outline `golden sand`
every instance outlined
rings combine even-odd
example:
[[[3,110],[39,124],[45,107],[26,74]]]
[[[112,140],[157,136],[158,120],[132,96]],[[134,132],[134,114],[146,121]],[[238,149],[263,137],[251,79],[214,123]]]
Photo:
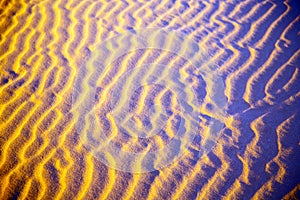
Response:
[[[0,4],[0,168],[0,199],[252,199],[296,199],[300,197],[300,125],[300,74],[299,70],[300,56],[300,18],[299,3],[295,1],[260,1],[256,0],[236,1],[153,1],[141,2],[137,1],[59,0],[52,1],[48,0],[2,0]],[[192,38],[206,51],[212,50],[210,62],[214,64],[215,70],[222,78],[225,86],[223,94],[226,98],[226,115],[216,116],[222,119],[225,125],[220,132],[221,136],[211,151],[199,158],[197,154],[202,151],[199,144],[209,140],[208,128],[205,117],[201,118],[199,138],[194,141],[186,153],[180,159],[164,168],[147,173],[133,173],[121,171],[108,167],[96,158],[85,146],[77,131],[72,108],[72,94],[76,77],[81,76],[83,81],[95,72],[92,66],[87,65],[88,74],[79,74],[79,69],[104,40],[134,29],[155,28],[170,29],[184,32],[187,37]],[[169,52],[149,51],[134,51],[121,58],[117,66],[108,67],[96,81],[103,89],[98,99],[100,107],[111,100],[111,90],[130,67],[129,63],[140,65],[150,60],[170,66],[179,66],[181,61]],[[141,114],[148,97],[154,94],[154,101],[160,105],[168,91],[163,89],[156,93],[152,87],[144,87],[138,99],[135,112]],[[123,143],[122,148],[127,151],[143,150],[148,153],[154,148],[163,147],[167,141],[157,136],[146,149],[139,140],[133,139]],[[217,88],[210,87],[209,79],[205,79],[206,85],[202,105],[211,102]],[[171,117],[167,122],[166,135],[169,139],[175,137],[173,123],[176,119]],[[143,82],[155,73],[155,68],[150,67],[146,74],[139,76],[139,81]],[[176,98],[171,97],[170,108],[175,114],[179,114]],[[210,116],[214,114],[207,106],[196,108],[204,115]],[[180,71],[181,77],[189,77],[188,64],[184,63]],[[111,131],[110,140],[118,139],[118,131]],[[116,126],[114,117],[107,115],[109,123]],[[91,86],[82,81],[83,93]],[[128,84],[134,80],[134,75],[124,86],[126,91],[130,88]],[[135,122],[142,126],[141,120],[136,116]],[[152,116],[153,121],[158,120],[159,114]],[[202,84],[200,80],[193,80],[193,84]],[[107,155],[112,163],[116,159]],[[188,98],[194,94],[186,92]],[[140,160],[134,167],[139,168]],[[182,51],[190,47],[183,46]]]

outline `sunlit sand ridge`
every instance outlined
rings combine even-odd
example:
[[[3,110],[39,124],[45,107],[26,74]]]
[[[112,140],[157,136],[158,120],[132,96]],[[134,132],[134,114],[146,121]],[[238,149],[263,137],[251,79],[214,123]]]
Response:
[[[300,143],[299,137],[300,131],[300,76],[299,69],[300,57],[299,42],[300,12],[296,1],[208,1],[151,1],[147,2],[123,1],[40,1],[0,1],[0,133],[0,199],[250,199],[295,199],[299,197],[300,183],[299,167]],[[102,121],[98,128],[108,123],[113,127],[116,117],[107,113],[107,106],[116,98],[112,95],[121,84],[123,88],[119,94],[126,97],[126,90],[131,89],[131,82],[141,85],[132,101],[132,110],[123,114],[139,113],[132,119],[137,129],[143,126],[142,116],[147,116],[147,108],[153,101],[157,106],[150,109],[152,129],[158,128],[161,122],[160,113],[167,116],[164,137],[154,136],[151,140],[122,136],[116,128],[110,128],[106,134],[124,150],[135,152],[150,152],[163,147],[176,135],[176,115],[182,115],[175,90],[170,90],[174,85],[174,80],[167,79],[166,88],[145,84],[151,75],[159,77],[170,74],[171,69],[178,71],[181,78],[176,84],[181,84],[188,103],[194,94],[188,92],[192,85],[197,88],[199,101],[199,120],[199,131],[188,149],[180,159],[164,168],[147,173],[133,173],[120,171],[106,166],[93,155],[78,130],[72,97],[75,88],[84,94],[92,87],[90,79],[96,80],[96,105],[99,118],[107,117],[108,121]],[[176,54],[160,50],[137,50],[124,55],[116,60],[114,48],[108,49],[111,65],[100,72],[96,64],[87,65],[87,61],[94,56],[99,44],[111,37],[130,31],[152,27],[178,31],[195,41],[209,54],[209,61],[224,82],[225,112],[221,117],[225,125],[220,132],[221,136],[211,151],[200,157],[201,144],[209,138],[208,125],[211,116],[216,117],[208,103],[217,101],[215,88],[210,87],[215,80],[192,76],[189,63]],[[116,110],[122,113],[127,101],[120,98]],[[151,64],[147,71],[133,69],[148,63],[157,63],[156,67]],[[134,47],[136,40],[116,41],[120,46],[127,44]],[[132,168],[141,169],[143,161],[142,157]],[[183,52],[191,48],[184,45],[179,50]],[[80,76],[80,88],[75,84]],[[117,158],[107,156],[113,163]],[[129,135],[137,132],[127,129]],[[160,71],[159,65],[168,66]],[[159,108],[166,108],[167,114]],[[190,76],[193,82],[187,81]],[[153,37],[153,45],[157,40]],[[129,72],[125,79],[121,78]]]

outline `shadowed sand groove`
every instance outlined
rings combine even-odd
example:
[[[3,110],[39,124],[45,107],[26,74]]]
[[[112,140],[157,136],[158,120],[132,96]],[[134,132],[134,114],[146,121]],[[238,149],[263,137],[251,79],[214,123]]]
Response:
[[[300,74],[299,70],[300,56],[299,43],[300,19],[299,2],[295,0],[285,1],[248,0],[244,1],[140,1],[56,0],[30,1],[2,0],[0,7],[0,199],[252,199],[299,199],[300,193],[300,139]],[[80,84],[79,91],[87,94],[91,86],[95,87],[95,99],[102,125],[126,127],[123,131],[135,137],[140,127],[159,129],[159,125],[166,121],[165,132],[148,138],[146,133],[141,133],[142,138],[126,136],[107,128],[106,134],[124,151],[149,153],[166,146],[176,134],[182,114],[178,97],[172,88],[179,84],[189,106],[193,105],[190,100],[195,96],[200,102],[192,108],[197,111],[197,133],[183,156],[166,167],[146,173],[130,173],[109,168],[97,159],[84,144],[77,126],[72,93],[77,80]],[[188,43],[183,43],[169,52],[159,49],[131,51],[116,59],[116,46],[107,47],[106,61],[112,61],[103,73],[93,66],[104,64],[95,62],[85,69],[86,61],[94,56],[100,44],[109,39],[129,32],[135,34],[143,28],[151,28],[176,31],[196,42],[200,49],[204,49],[209,57],[208,61],[200,64],[209,66],[218,74],[224,85],[222,102],[212,86],[215,80],[209,78],[210,73],[193,74],[191,63],[177,56],[192,48]],[[219,133],[220,137],[211,151],[199,156],[203,150],[203,142],[209,144],[209,124],[216,116],[212,102],[224,103],[226,115],[220,117],[224,125]],[[116,122],[117,117],[109,114],[109,105],[116,103],[119,118],[124,114],[136,113],[120,123]],[[145,87],[152,77],[167,77],[177,74],[177,79],[165,78],[166,88],[153,84]],[[131,106],[128,112],[123,112],[128,100],[116,98],[116,88],[123,89],[117,94],[130,99],[127,91],[133,88],[135,92],[129,102]],[[137,40],[128,39],[114,41],[119,48],[137,46]],[[172,37],[167,38],[168,43],[161,42],[158,35],[151,35],[151,44],[172,45]],[[145,157],[139,157],[132,168],[140,170]],[[116,161],[116,157],[106,154],[111,163]],[[145,70],[136,70],[135,66],[144,66]],[[134,88],[131,83],[142,86]],[[194,89],[197,95],[191,94]],[[92,139],[92,134],[86,139]]]

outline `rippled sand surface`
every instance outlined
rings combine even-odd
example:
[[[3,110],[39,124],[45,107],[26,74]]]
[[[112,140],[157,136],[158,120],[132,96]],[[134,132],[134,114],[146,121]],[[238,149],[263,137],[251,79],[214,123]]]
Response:
[[[0,199],[196,199],[296,199],[300,197],[300,5],[299,1],[263,1],[257,0],[235,1],[226,0],[222,1],[140,1],[56,0],[1,0],[0,5],[0,177]],[[88,144],[92,143],[102,147],[104,143],[97,143],[89,133],[95,127],[122,150],[133,153],[142,152],[146,154],[161,148],[176,137],[178,118],[184,121],[183,131],[195,131],[195,137],[182,156],[168,165],[152,171],[141,173],[143,157],[130,166],[130,170],[121,170],[113,164],[110,168],[93,152]],[[138,49],[122,55],[107,66],[97,62],[99,45],[108,39],[128,32],[133,34],[147,28],[178,32],[195,42],[200,48],[194,48],[188,43],[184,43],[172,52],[151,48]],[[139,41],[129,40],[117,40],[115,44],[106,46],[107,59],[118,53],[115,49],[124,46],[129,49]],[[100,119],[99,124],[91,126],[89,119],[79,120],[77,107],[85,111],[97,106],[96,116]],[[149,34],[151,41],[148,45],[165,46],[175,44],[171,37],[163,38]],[[200,67],[186,59],[180,56],[189,50],[194,56],[200,51],[203,59]],[[133,137],[138,128],[145,125],[143,119],[147,121],[147,128],[142,138]],[[150,85],[146,80],[152,77],[165,77],[163,84]],[[79,104],[87,99],[90,88],[95,88],[95,94],[92,98],[93,104]],[[123,105],[129,105],[118,114],[111,114],[112,106]],[[160,134],[152,136],[150,130],[158,128],[162,123],[162,118],[166,124]],[[220,128],[212,128],[208,125],[213,118],[222,121]],[[119,163],[116,156],[105,155],[109,163]],[[188,118],[185,114],[196,110],[197,120]],[[133,130],[118,128],[128,122]],[[179,97],[188,102],[181,110]],[[161,115],[156,113],[162,109],[153,106],[153,103],[165,109]],[[197,104],[192,103],[194,94],[198,100]],[[179,86],[184,93],[175,93]],[[135,93],[130,96],[128,91],[133,88]],[[156,156],[154,163],[163,158]],[[214,78],[211,74],[217,74],[219,78]],[[180,144],[185,144],[187,140],[182,140]],[[201,73],[196,73],[201,66]],[[129,78],[122,78],[129,73]]]

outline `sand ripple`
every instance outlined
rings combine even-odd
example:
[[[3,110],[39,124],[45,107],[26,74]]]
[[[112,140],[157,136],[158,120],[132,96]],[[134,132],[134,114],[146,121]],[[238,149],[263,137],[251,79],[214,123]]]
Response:
[[[0,170],[0,199],[251,199],[298,199],[300,188],[300,139],[300,74],[299,69],[300,57],[299,42],[300,12],[297,0],[285,1],[262,1],[258,0],[236,1],[109,1],[85,0],[87,1],[47,0],[42,1],[4,0],[0,2]],[[199,130],[188,150],[181,158],[167,167],[147,173],[130,173],[109,168],[97,159],[84,144],[78,130],[72,97],[74,86],[79,77],[83,80],[82,85],[76,89],[86,90],[84,82],[93,71],[82,71],[78,66],[86,66],[86,59],[92,57],[99,44],[107,39],[122,33],[143,28],[161,28],[180,32],[192,39],[209,55],[210,64],[221,79],[225,87],[221,96],[216,95],[219,88],[211,87],[215,81],[210,79],[204,79],[210,75],[191,77],[193,87],[198,90],[199,108],[191,103],[190,106],[199,111]],[[130,70],[132,65],[144,64],[150,61],[163,65],[181,69],[181,76],[191,76],[187,62],[179,59],[174,54],[154,50],[150,51],[134,51],[115,61],[115,66],[98,76],[95,98],[103,110],[98,110],[112,127],[114,119],[105,114],[113,97],[109,88],[117,87],[122,75]],[[176,129],[176,115],[183,116],[177,106],[174,90],[154,86],[137,89],[137,97],[132,109],[143,116],[147,103],[152,101],[165,108],[168,124],[164,137],[156,137],[153,141],[137,140],[119,137],[112,137],[126,151],[150,151],[167,144]],[[220,136],[209,152],[199,157],[202,145],[209,137],[206,131],[211,118],[216,118],[225,124],[219,132]],[[154,68],[146,73],[136,72],[131,81],[141,82],[152,74],[158,75]],[[149,124],[157,125],[162,118],[156,112],[159,108],[153,106]],[[214,102],[220,105],[224,100],[224,115],[216,116],[210,103]],[[182,84],[188,100],[194,95],[187,92],[187,82],[178,82]],[[132,119],[138,124],[141,120],[137,117]],[[125,80],[123,87],[131,88]],[[178,50],[183,51],[190,46],[184,46]],[[152,144],[147,146],[145,142]]]

